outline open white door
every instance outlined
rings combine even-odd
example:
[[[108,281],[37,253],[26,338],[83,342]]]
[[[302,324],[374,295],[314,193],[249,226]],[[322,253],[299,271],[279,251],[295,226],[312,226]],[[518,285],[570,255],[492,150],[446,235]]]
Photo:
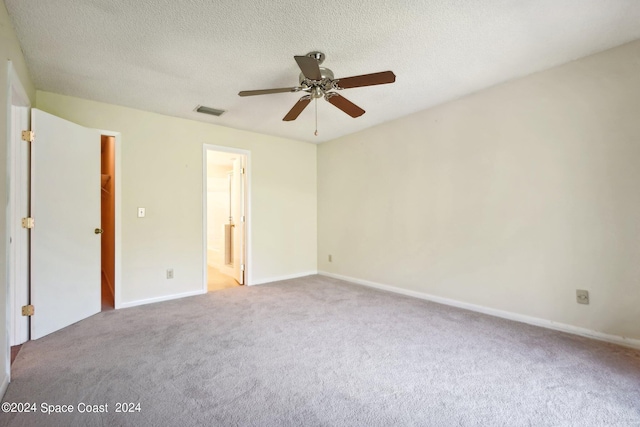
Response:
[[[244,252],[245,248],[244,239],[245,222],[243,182],[244,174],[243,156],[238,156],[233,163],[233,172],[231,190],[232,209],[231,207],[234,226],[233,229],[233,277],[239,284],[244,284]]]
[[[31,231],[31,300],[35,313],[31,319],[31,339],[37,339],[99,312],[101,308],[100,296],[101,282],[100,235],[95,233],[100,231],[100,133],[96,130],[83,127],[36,109],[32,109],[31,125],[35,135],[35,141],[32,145],[31,172],[31,213],[36,225]]]

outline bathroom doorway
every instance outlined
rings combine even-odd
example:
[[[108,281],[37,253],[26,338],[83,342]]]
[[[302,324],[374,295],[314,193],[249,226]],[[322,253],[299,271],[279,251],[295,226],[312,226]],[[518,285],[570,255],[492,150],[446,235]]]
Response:
[[[207,288],[209,292],[241,286],[246,283],[245,273],[247,269],[246,260],[246,199],[246,179],[247,155],[241,153],[208,149],[204,151],[206,156],[206,278]]]

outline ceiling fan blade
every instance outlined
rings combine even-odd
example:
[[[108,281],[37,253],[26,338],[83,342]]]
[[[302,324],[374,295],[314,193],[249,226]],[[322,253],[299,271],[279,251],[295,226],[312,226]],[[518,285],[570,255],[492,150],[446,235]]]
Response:
[[[314,58],[306,56],[294,56],[294,57],[304,76],[309,79],[318,81],[322,80],[322,78],[319,66],[319,62]]]
[[[342,89],[383,84],[394,83],[396,77],[392,71],[384,71],[386,72],[381,72],[356,76],[337,79],[335,81],[338,87]]]
[[[297,92],[302,89],[299,87],[293,87],[289,88],[276,88],[272,89],[258,90],[242,91],[237,94],[242,97],[246,96],[250,96],[268,94],[278,93],[291,92]]]
[[[326,97],[327,101],[343,111],[350,116],[354,118],[358,117],[364,114],[365,110],[362,109],[337,93],[333,92]]]
[[[283,121],[291,121],[295,120],[306,107],[310,102],[310,96],[303,96],[293,107],[287,114],[283,119]]]

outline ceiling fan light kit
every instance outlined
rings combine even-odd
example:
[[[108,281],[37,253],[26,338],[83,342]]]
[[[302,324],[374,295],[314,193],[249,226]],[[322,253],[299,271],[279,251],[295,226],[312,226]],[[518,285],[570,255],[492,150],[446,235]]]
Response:
[[[353,118],[363,115],[365,111],[336,92],[343,89],[391,83],[395,82],[395,74],[391,71],[387,71],[343,78],[336,79],[332,70],[319,66],[324,62],[325,56],[322,52],[315,51],[303,56],[293,56],[301,71],[299,78],[299,86],[295,87],[244,91],[239,92],[239,97],[290,92],[306,92],[284,117],[283,121],[294,121],[313,99],[323,98]],[[317,121],[317,109],[316,111],[316,123]]]

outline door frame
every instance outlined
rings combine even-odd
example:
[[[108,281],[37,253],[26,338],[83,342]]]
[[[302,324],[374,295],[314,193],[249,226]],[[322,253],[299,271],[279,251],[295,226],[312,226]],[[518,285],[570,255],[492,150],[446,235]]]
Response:
[[[20,219],[21,215],[20,210],[21,206],[17,204],[17,200],[24,199],[29,204],[28,194],[29,176],[29,147],[27,142],[22,141],[21,131],[30,129],[30,101],[11,61],[8,61],[7,137],[8,154],[7,159],[7,170],[9,178],[10,192],[7,220],[7,231],[16,241],[8,245],[7,252],[7,318],[9,346],[23,343],[29,339],[29,318],[21,315],[21,306],[28,304],[29,294],[28,280],[29,264],[29,253],[18,253],[17,246],[29,248],[29,241],[28,232],[21,233]],[[21,144],[26,144],[27,150],[21,150]],[[11,286],[11,277],[18,286]]]
[[[207,152],[214,151],[232,153],[244,155],[246,159],[244,183],[245,221],[245,232],[244,236],[245,244],[245,268],[244,285],[249,286],[253,284],[252,280],[253,274],[251,227],[252,218],[251,209],[251,152],[247,150],[223,146],[204,144],[202,153],[203,161],[202,215],[203,225],[203,285],[202,289],[204,294],[208,291],[207,280],[208,273],[207,268],[207,229],[208,231],[207,216],[208,197],[207,190]]]

